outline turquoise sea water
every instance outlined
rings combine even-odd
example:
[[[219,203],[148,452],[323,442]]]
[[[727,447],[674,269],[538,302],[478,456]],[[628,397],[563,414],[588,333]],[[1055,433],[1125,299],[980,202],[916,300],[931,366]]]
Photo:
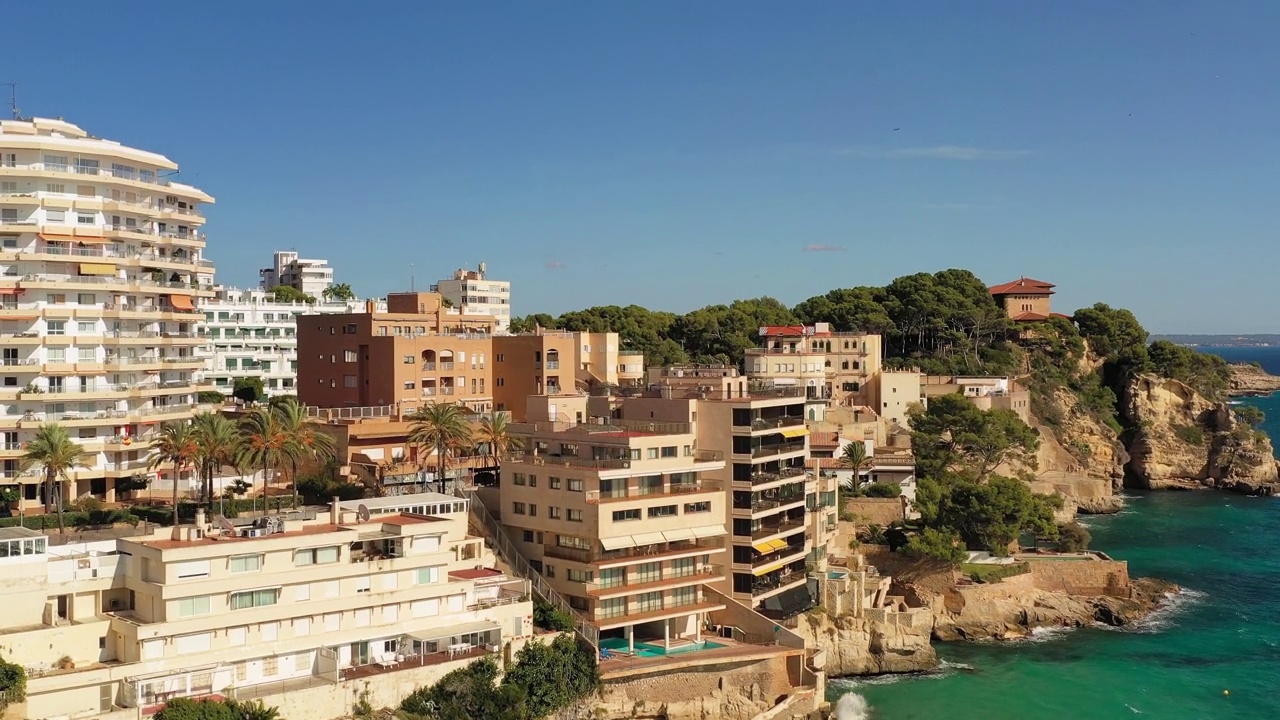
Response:
[[[1026,642],[940,645],[943,669],[922,675],[831,681],[829,698],[857,692],[870,704],[869,714],[850,713],[849,720],[868,716],[880,720],[1092,720],[1145,717],[1167,720],[1266,720],[1280,717],[1280,500],[1251,498],[1219,493],[1130,493],[1126,510],[1114,516],[1083,518],[1094,536],[1094,546],[1129,562],[1133,576],[1156,576],[1176,582],[1189,590],[1168,608],[1132,630],[1090,629],[1046,632]],[[1222,350],[1230,360],[1258,360],[1273,373],[1280,374],[1280,348]],[[1280,441],[1280,397],[1247,399],[1268,414],[1267,430]]]

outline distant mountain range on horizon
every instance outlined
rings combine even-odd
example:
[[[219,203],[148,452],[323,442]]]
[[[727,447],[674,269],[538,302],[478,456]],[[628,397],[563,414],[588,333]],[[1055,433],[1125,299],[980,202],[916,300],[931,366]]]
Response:
[[[1181,345],[1194,346],[1241,347],[1280,346],[1280,334],[1152,334],[1149,341],[1164,340]]]

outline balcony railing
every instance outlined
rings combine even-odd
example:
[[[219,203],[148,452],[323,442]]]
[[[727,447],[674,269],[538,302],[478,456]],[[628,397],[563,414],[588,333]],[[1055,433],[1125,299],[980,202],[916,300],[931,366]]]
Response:
[[[753,450],[751,454],[753,458],[759,458],[804,451],[807,444],[803,442],[797,442],[785,443],[764,447],[760,447]]]
[[[585,564],[609,563],[632,560],[639,561],[655,561],[665,556],[681,554],[703,553],[723,549],[725,545],[725,537],[715,537],[695,540],[686,540],[606,551],[554,546],[544,548],[544,555]]]
[[[436,370],[437,363],[433,362],[422,362],[422,370],[432,371]]]
[[[801,478],[807,475],[805,467],[785,467],[776,472],[770,472],[764,471],[753,473],[748,481],[753,485],[758,485],[770,483],[791,478]]]
[[[610,491],[606,493],[598,490],[586,491],[585,496],[586,502],[591,504],[616,502],[651,497],[670,496],[723,491],[723,484],[717,481],[701,480],[694,483],[673,483],[652,488],[646,487],[628,487]]]
[[[723,566],[709,564],[697,564],[682,568],[665,568],[659,573],[644,575],[628,573],[625,578],[610,582],[594,581],[583,583],[588,593],[595,594],[614,591],[623,591],[634,587],[636,592],[642,592],[648,587],[684,580],[717,579],[723,576]]]
[[[781,561],[805,553],[803,545],[798,546],[788,546],[778,551],[764,555],[753,560],[751,564],[752,568],[756,569],[780,562]]]
[[[439,362],[439,370],[453,370],[455,363],[453,362]]]
[[[787,416],[785,417],[763,418],[754,418],[749,426],[734,424],[734,430],[741,430],[749,428],[753,431],[757,431],[802,426],[805,422],[804,416]]]
[[[807,581],[807,573],[803,570],[781,572],[777,574],[769,574],[755,579],[752,585],[752,595],[758,595],[802,581]]]
[[[634,461],[628,458],[624,459],[603,459],[583,458],[576,456],[565,456],[531,453],[515,453],[508,456],[504,461],[510,463],[520,463],[544,466],[552,466],[573,467],[593,469],[629,469]]]
[[[796,518],[798,519],[764,525],[752,531],[751,536],[752,540],[757,540],[767,537],[803,529],[805,525],[804,518]]]

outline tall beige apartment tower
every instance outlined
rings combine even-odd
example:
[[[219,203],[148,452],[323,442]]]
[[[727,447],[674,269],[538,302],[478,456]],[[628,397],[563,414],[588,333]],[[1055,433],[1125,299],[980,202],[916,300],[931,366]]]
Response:
[[[199,345],[197,299],[212,296],[213,265],[205,260],[202,205],[214,202],[206,192],[170,179],[179,166],[164,156],[96,137],[66,121],[38,118],[0,122],[0,484],[20,486],[18,509],[29,512],[42,504],[39,470],[19,471],[23,449],[43,423],[61,422],[84,448],[86,466],[73,470],[59,492],[65,500],[89,494],[111,502],[120,479],[149,471],[150,447],[162,422],[189,418],[195,410],[202,362],[193,351]]]

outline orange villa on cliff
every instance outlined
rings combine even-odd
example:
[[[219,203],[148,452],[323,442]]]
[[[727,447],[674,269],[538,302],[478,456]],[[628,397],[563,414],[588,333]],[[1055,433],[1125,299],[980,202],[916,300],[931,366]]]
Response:
[[[1041,322],[1055,316],[1070,319],[1070,316],[1051,312],[1051,297],[1054,293],[1055,284],[1023,277],[1017,280],[994,286],[988,289],[996,301],[1004,308],[1010,319],[1016,322]]]

